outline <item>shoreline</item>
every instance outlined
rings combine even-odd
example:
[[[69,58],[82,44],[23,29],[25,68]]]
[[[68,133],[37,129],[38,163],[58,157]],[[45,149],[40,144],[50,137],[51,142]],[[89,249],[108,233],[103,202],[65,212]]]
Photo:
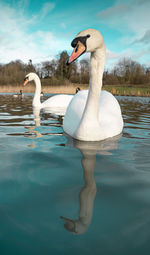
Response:
[[[133,96],[146,97],[150,97],[150,86],[148,87],[132,87],[118,86],[108,85],[104,85],[102,90],[106,90],[110,92],[114,95],[119,96]],[[60,85],[50,86],[44,85],[42,88],[42,92],[46,94],[48,93],[57,94],[75,94],[77,86],[78,87],[82,90],[88,89],[88,84],[69,84],[67,85]],[[23,93],[33,93],[35,92],[35,88],[34,84],[30,84],[26,86],[17,85],[15,86],[10,85],[0,86],[0,93],[19,93],[21,89]]]
[[[69,84],[71,85],[50,86],[46,86],[46,85],[42,87],[41,91],[44,93],[49,93],[56,94],[54,93],[67,94],[75,94],[77,86],[78,88],[79,86],[81,90],[86,89],[88,89],[88,86],[83,84],[84,85],[80,84],[75,85],[73,84]],[[22,85],[21,87],[20,85],[16,86],[6,85],[8,86],[0,86],[0,93],[19,93],[21,89],[23,93],[34,93],[35,91],[35,86],[31,84],[30,85],[24,86]]]

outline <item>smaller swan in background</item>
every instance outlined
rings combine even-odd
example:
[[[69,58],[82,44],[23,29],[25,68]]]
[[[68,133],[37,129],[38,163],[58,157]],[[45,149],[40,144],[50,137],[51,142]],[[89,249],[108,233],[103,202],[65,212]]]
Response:
[[[36,88],[35,87],[35,92],[32,103],[32,106],[38,108],[42,109],[45,108],[49,110],[49,112],[60,115],[65,115],[66,110],[73,96],[71,95],[64,95],[66,94],[56,95],[49,98],[43,102],[41,103],[40,99],[41,95],[41,82],[37,74],[32,72],[25,76],[24,82],[24,86],[29,82],[34,81]]]
[[[24,98],[24,93],[23,95],[22,90],[20,90],[20,93],[14,94],[13,97],[16,98],[22,98],[20,99]]]

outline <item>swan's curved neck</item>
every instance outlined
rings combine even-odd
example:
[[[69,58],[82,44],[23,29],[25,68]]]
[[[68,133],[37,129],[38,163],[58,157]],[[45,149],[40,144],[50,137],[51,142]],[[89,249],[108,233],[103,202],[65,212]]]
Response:
[[[34,77],[35,86],[36,86],[35,92],[32,104],[34,107],[38,107],[41,106],[40,98],[41,90],[41,84],[40,80],[38,76]]]
[[[92,134],[93,132],[99,134],[99,104],[100,96],[102,85],[102,79],[104,70],[105,58],[105,46],[102,47],[104,48],[98,49],[95,52],[91,53],[90,68],[90,84],[89,89],[88,96],[84,112],[78,128],[76,132],[76,138],[82,140],[86,140],[86,137],[91,137],[91,141],[92,139]]]
[[[90,71],[90,84],[87,102],[86,105],[86,109],[84,115],[86,116],[88,113],[88,117],[89,117],[94,120],[98,119],[99,107],[99,101],[102,85],[102,81],[104,69],[105,59],[105,48],[104,50],[100,50],[100,49],[95,52],[91,54]]]
[[[85,184],[84,186],[81,190],[79,194],[80,207],[79,212],[79,217],[78,221],[82,227],[82,230],[84,227],[84,231],[87,229],[91,221],[93,210],[93,206],[96,193],[96,183],[93,175],[94,169],[96,162],[96,153],[91,153],[85,150],[81,150],[83,156],[82,159],[82,165],[84,172],[83,171]]]

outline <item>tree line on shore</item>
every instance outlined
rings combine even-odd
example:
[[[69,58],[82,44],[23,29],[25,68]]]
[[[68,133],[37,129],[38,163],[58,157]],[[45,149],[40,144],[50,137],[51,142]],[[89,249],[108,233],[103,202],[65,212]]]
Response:
[[[26,74],[30,72],[36,72],[39,76],[41,80],[42,78],[43,85],[62,85],[71,83],[84,84],[89,84],[89,61],[85,59],[80,60],[80,62],[75,62],[68,66],[66,64],[67,59],[69,58],[67,51],[62,51],[57,58],[39,63],[37,64],[33,64],[31,58],[27,65],[20,60],[13,61],[7,64],[0,64],[0,85],[21,85]],[[103,77],[103,85],[117,85],[136,86],[141,85],[145,86],[150,85],[150,67],[147,67],[129,58],[123,58],[116,64],[112,70],[105,70]]]

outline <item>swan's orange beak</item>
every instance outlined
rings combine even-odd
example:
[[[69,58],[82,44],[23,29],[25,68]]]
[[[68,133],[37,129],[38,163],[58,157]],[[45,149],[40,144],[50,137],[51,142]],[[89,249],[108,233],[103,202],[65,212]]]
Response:
[[[24,82],[24,86],[26,86],[26,85],[29,81],[28,77],[25,77]]]
[[[67,62],[67,64],[69,64],[76,60],[76,59],[84,53],[86,49],[84,45],[85,44],[82,44],[79,40],[78,42],[72,53],[72,54],[69,58]]]

